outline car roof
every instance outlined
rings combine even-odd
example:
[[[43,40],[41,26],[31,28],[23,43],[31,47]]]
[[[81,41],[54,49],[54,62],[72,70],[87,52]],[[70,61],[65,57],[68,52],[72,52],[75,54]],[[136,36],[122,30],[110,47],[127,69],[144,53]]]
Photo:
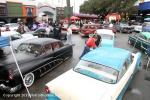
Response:
[[[96,33],[100,35],[101,34],[106,34],[114,36],[114,34],[112,30],[108,29],[98,29],[97,28]]]
[[[53,39],[51,38],[36,38],[32,39],[29,41],[22,42],[24,43],[27,44],[25,43],[29,44],[31,44],[29,43],[33,44],[46,45],[47,44],[60,41],[60,40]]]
[[[125,61],[129,56],[130,54],[131,56],[131,52],[130,52],[127,50],[119,48],[111,47],[100,47],[84,55],[84,56],[80,59],[92,62],[99,64],[101,64],[112,68],[116,70],[121,71],[123,65]]]
[[[21,34],[19,32],[13,31],[3,31],[5,32],[1,32],[1,36],[7,37],[12,36],[17,34]]]
[[[144,35],[147,39],[150,39],[150,32],[140,32],[140,34]]]

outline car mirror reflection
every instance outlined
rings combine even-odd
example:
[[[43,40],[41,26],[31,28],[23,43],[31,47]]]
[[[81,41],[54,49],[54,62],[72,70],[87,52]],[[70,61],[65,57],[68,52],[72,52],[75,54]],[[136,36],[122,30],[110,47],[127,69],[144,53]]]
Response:
[[[16,49],[15,47],[15,52],[18,53],[17,47]]]
[[[40,54],[40,52],[36,51],[34,53],[35,57],[39,56]]]

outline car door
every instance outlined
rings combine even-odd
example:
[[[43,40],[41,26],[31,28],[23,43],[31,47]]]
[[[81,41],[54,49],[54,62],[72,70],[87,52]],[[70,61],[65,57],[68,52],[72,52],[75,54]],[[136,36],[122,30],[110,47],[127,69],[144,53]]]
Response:
[[[65,45],[60,41],[52,43],[53,53],[54,51],[54,57],[55,59],[59,59],[63,60],[67,58],[71,55],[72,55],[72,46],[70,45]]]
[[[114,97],[118,98],[116,99],[118,100],[122,100],[122,98],[125,92],[128,87],[131,80],[133,76],[133,74],[135,67],[130,65],[132,64],[131,63],[132,61],[130,56],[129,58],[127,58],[122,68],[122,69],[119,74],[118,79],[118,83],[116,85],[115,93]]]
[[[147,38],[143,35],[139,35],[138,39],[138,43],[139,45],[138,46],[143,49],[144,48],[142,47],[147,48]]]
[[[52,48],[51,43],[50,43],[43,45],[43,47],[41,49],[40,55],[39,58],[40,58],[39,61],[40,59],[39,63],[41,61],[42,62],[39,66],[40,69],[39,74],[40,72],[40,77],[47,73],[48,72],[54,67],[55,67],[54,56]]]

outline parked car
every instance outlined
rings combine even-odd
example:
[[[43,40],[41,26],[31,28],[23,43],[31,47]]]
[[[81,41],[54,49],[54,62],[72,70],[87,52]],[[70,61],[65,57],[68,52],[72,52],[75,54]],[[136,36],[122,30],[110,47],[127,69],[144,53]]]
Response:
[[[31,39],[38,38],[38,36],[34,36],[31,34],[22,34],[21,33],[20,38],[17,39],[12,41],[12,45],[13,49],[15,49],[22,43],[26,41],[30,41]],[[18,34],[18,36],[19,36],[19,35]]]
[[[74,24],[73,24],[70,26],[72,30],[72,33],[79,33],[80,31],[80,27]]]
[[[19,44],[22,43],[24,41],[29,40],[27,39],[38,38],[37,36],[33,36],[32,34],[20,34],[19,32],[13,31],[4,31],[6,32],[1,32],[1,36],[4,37],[10,37],[13,45],[18,45],[19,42]],[[22,42],[21,43],[21,41],[22,41]]]
[[[102,28],[104,29],[108,29],[114,31],[112,32],[116,34],[117,32],[116,27],[112,24],[106,25],[108,24],[103,24]]]
[[[136,33],[142,32],[142,23],[136,22],[135,21],[132,25],[134,28],[134,32],[138,32]]]
[[[124,94],[136,72],[140,69],[141,69],[141,53],[131,53],[131,52],[124,49],[111,47],[100,47],[84,55],[76,66],[63,74],[59,76],[55,79],[47,83],[45,87],[45,90],[47,94],[47,100],[51,100],[53,97],[53,100],[70,100],[68,99],[75,100],[122,100],[122,98]]]
[[[0,21],[0,27],[2,27],[5,23],[6,22]]]
[[[144,22],[142,26],[142,31],[146,32],[150,32],[150,22]]]
[[[115,27],[118,32],[123,33],[132,33],[134,31],[134,27],[133,26],[129,26],[128,23],[119,23],[121,24],[117,24]]]
[[[100,44],[100,46],[109,46],[113,47],[114,46],[115,36],[115,35],[112,30],[108,29],[100,29],[96,30],[96,33],[101,36],[102,40]]]
[[[150,47],[150,32],[141,32],[136,34],[129,35],[129,37],[128,37],[128,44],[132,45],[142,50],[146,50],[144,48]],[[144,48],[143,47],[144,47]]]
[[[80,31],[80,27],[74,24],[71,24],[70,27],[72,29],[72,33],[79,33]],[[64,23],[62,27],[63,32],[64,31],[67,31],[68,25],[67,23]]]
[[[26,32],[25,34],[33,34],[35,36],[41,37],[45,37],[48,38],[46,37],[50,38],[54,38],[54,34],[50,29],[48,32],[46,28],[40,28],[35,31]],[[64,40],[66,39],[67,33],[61,33],[61,39]]]
[[[37,38],[33,39],[29,40],[31,41],[26,41],[20,44],[16,50],[16,51],[15,55],[19,65],[21,71],[23,75],[24,80],[24,84],[28,87],[30,87],[34,82],[36,78],[41,77],[45,74],[52,70],[52,69],[56,67],[72,56],[73,48],[72,50],[72,45],[65,45],[60,41],[55,39],[49,38]],[[7,92],[13,93],[19,90],[23,84],[14,60],[13,59],[12,55],[7,55],[3,58],[0,58],[0,88],[1,90],[5,90]]]
[[[81,29],[80,35],[83,36],[89,36],[89,34],[93,34],[97,29],[101,29],[103,27],[99,24],[84,24],[82,28]]]
[[[12,31],[16,31],[18,29],[19,25],[18,23],[9,23],[4,25],[1,27],[2,32],[3,30],[4,32],[7,26],[8,26],[11,32]]]
[[[21,37],[20,33],[19,33],[15,31],[4,31],[6,32],[1,32],[1,36],[4,37],[10,37],[12,39],[10,40],[15,40],[21,38]]]

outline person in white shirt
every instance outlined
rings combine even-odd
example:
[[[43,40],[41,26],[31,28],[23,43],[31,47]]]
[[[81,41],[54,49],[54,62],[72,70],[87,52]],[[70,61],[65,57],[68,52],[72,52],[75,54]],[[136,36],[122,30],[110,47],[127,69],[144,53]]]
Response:
[[[73,44],[72,39],[72,30],[70,26],[72,25],[69,25],[67,29],[67,39],[66,44]]]

